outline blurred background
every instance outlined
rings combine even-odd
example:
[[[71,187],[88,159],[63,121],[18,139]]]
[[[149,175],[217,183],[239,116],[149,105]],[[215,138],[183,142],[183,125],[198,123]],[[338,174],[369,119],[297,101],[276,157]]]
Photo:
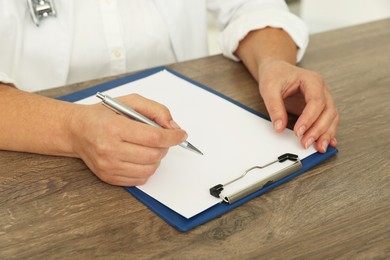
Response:
[[[390,0],[285,0],[289,7],[290,11],[299,16],[305,22],[309,29],[310,34],[318,33],[326,31],[373,21],[390,17]],[[218,35],[217,28],[213,17],[209,14],[209,40],[210,54],[212,55],[221,53],[217,41]]]

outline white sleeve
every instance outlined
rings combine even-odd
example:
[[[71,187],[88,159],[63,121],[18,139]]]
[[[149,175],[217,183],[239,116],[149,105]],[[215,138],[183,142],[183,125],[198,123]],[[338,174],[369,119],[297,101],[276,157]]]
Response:
[[[15,85],[15,81],[13,80],[4,73],[0,72],[0,83]]]
[[[309,39],[308,30],[302,20],[290,12],[287,5],[284,0],[208,0],[208,9],[215,14],[217,18],[219,29],[222,30],[219,41],[223,55],[236,61],[240,61],[238,57],[234,55],[240,41],[251,31],[268,27],[280,28],[287,32],[299,48],[296,59],[298,63],[302,58],[307,47]]]
[[[1,20],[0,25],[0,82],[7,84],[16,84],[13,73],[15,67],[17,68],[15,60],[17,56],[18,50],[21,45],[18,37],[17,28],[20,24],[20,18],[18,17],[21,12],[22,11],[18,12],[17,6],[19,6],[21,2],[13,1],[0,1],[0,16]]]

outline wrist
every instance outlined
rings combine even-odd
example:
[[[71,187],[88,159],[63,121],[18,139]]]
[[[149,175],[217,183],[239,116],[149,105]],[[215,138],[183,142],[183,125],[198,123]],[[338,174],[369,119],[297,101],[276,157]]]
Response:
[[[85,130],[83,126],[83,122],[85,121],[85,106],[77,104],[72,104],[67,117],[64,121],[64,129],[66,129],[66,134],[67,152],[70,157],[75,157],[80,158],[79,148],[80,136],[84,134],[85,136]]]
[[[258,69],[257,73],[258,77],[258,81],[260,82],[265,74],[268,72],[266,71],[270,72],[273,71],[272,75],[275,72],[280,71],[280,68],[285,68],[290,66],[292,65],[288,62],[287,61],[269,57],[262,60],[258,65]]]
[[[250,71],[254,77],[258,80],[259,73],[261,73],[266,65],[278,61],[283,61],[290,64],[295,65],[297,52],[297,47],[288,34],[281,29],[266,27],[266,28],[250,32],[240,43],[238,48],[236,54],[244,63]]]

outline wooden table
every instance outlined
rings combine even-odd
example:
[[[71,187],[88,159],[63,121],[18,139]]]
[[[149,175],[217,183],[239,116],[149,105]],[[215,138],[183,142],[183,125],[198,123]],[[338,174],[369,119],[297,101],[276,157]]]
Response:
[[[312,36],[310,46],[301,66],[317,71],[323,74],[333,94],[341,115],[341,121],[337,136],[340,153],[293,180],[260,197],[256,198],[234,210],[187,233],[176,231],[123,189],[103,183],[94,176],[81,160],[4,151],[0,152],[0,258],[63,258],[82,259],[95,257],[138,259],[142,258],[167,259],[249,259],[289,259],[293,258],[326,259],[381,259],[390,258],[390,63],[390,19],[324,33]],[[219,55],[197,60],[175,64],[169,67],[235,99],[262,113],[267,113],[258,93],[256,83],[241,64],[230,61]],[[108,79],[102,79],[44,92],[47,96],[57,96],[90,86]]]

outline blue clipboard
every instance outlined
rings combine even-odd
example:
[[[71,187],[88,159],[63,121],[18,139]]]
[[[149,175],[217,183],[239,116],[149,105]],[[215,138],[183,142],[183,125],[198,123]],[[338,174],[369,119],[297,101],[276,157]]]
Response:
[[[168,223],[177,229],[184,232],[190,230],[223,214],[268,191],[284,183],[289,181],[338,152],[338,150],[332,147],[328,147],[327,152],[323,154],[317,152],[302,160],[302,169],[279,180],[266,187],[259,190],[232,204],[228,204],[223,202],[216,205],[188,219],[182,216],[148,195],[136,187],[123,187],[131,194]],[[163,70],[167,70],[173,74],[191,83],[233,103],[258,116],[268,120],[269,118],[234,100],[212,89],[184,76],[166,67],[163,66],[154,68],[141,72],[123,77],[76,92],[57,98],[60,100],[74,102],[90,96],[94,96],[97,92],[102,92],[122,85],[154,74]]]

